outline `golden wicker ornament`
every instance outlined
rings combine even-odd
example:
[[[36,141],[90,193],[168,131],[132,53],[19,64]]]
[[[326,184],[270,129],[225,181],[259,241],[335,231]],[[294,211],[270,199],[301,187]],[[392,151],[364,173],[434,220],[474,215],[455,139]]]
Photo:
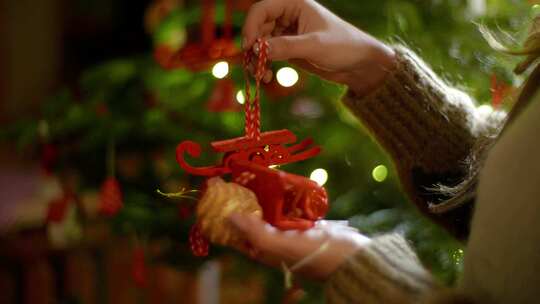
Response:
[[[207,180],[207,188],[197,205],[197,215],[199,224],[204,236],[213,243],[230,246],[241,245],[243,241],[239,235],[238,231],[229,221],[229,216],[233,213],[252,214],[262,218],[262,209],[258,203],[256,195],[250,190],[236,183],[228,183],[219,177],[215,177]]]

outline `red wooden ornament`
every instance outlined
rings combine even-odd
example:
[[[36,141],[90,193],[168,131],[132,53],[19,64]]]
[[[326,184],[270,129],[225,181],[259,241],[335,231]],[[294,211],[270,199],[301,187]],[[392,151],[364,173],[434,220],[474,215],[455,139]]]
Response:
[[[191,249],[194,255],[199,257],[203,257],[208,255],[209,251],[209,242],[204,236],[200,228],[199,224],[194,224],[191,228],[189,236],[189,241]]]
[[[263,210],[263,216],[265,220],[276,227],[284,230],[293,229],[304,230],[313,227],[315,221],[323,217],[328,209],[328,198],[325,189],[309,179],[304,177],[268,168],[273,165],[280,165],[303,160],[316,156],[322,149],[317,146],[313,146],[313,141],[308,139],[296,144],[296,136],[289,130],[272,131],[261,133],[260,128],[260,108],[259,101],[260,83],[266,68],[267,43],[258,39],[259,55],[254,57],[251,51],[245,53],[244,62],[246,73],[245,136],[211,143],[212,150],[217,153],[223,153],[221,164],[202,167],[194,167],[188,164],[184,158],[186,153],[192,157],[199,157],[201,153],[201,148],[199,144],[192,141],[184,141],[177,146],[176,153],[176,159],[182,169],[191,174],[212,177],[232,173],[233,181],[238,183],[252,190],[256,195],[259,203]],[[208,252],[208,241],[204,238],[197,224],[192,227],[190,234],[191,249],[196,256],[205,256]],[[249,82],[247,72],[247,66],[254,64],[255,69],[256,88],[255,93],[252,97],[249,90]],[[252,58],[257,57],[257,62],[251,62]]]
[[[147,287],[147,270],[145,261],[145,257],[144,248],[139,246],[134,249],[132,259],[132,278],[136,286],[140,288],[144,288]]]
[[[223,26],[223,36],[217,39],[215,34],[216,30],[214,18],[215,14],[215,0],[202,0],[200,28],[200,41],[189,43],[181,49],[176,51],[166,46],[160,46],[155,50],[154,55],[156,60],[163,68],[168,69],[186,68],[193,71],[200,71],[208,68],[218,61],[223,60],[231,62],[235,62],[239,60],[240,51],[236,46],[232,38],[232,12],[234,7],[231,0],[226,1],[226,17]]]
[[[99,206],[98,210],[100,214],[107,216],[112,216],[118,213],[123,206],[123,202],[121,189],[119,184],[116,178],[112,177],[108,177],[102,185],[100,193],[100,197]]]
[[[308,178],[269,168],[253,162],[243,161],[238,161],[231,164],[232,170],[233,181],[238,183],[253,191],[256,195],[259,203],[263,210],[263,217],[267,222],[276,227],[283,230],[296,229],[301,230],[305,230],[314,226],[314,222],[322,218],[326,213],[328,209],[328,197],[325,189],[313,181]],[[251,178],[245,180],[244,176],[250,176]]]
[[[211,177],[231,173],[230,164],[234,161],[240,161],[242,160],[254,162],[264,166],[281,165],[304,160],[315,156],[320,153],[321,149],[319,146],[312,147],[313,139],[307,139],[299,143],[288,146],[286,145],[296,142],[296,137],[290,130],[279,130],[262,133],[259,140],[246,137],[248,136],[227,140],[214,142],[210,143],[213,151],[219,153],[225,153],[221,164],[212,166],[202,167],[194,167],[188,164],[184,158],[186,153],[193,157],[199,157],[201,153],[201,148],[198,143],[191,141],[184,141],[177,146],[176,153],[176,159],[182,169],[191,174]]]
[[[245,161],[254,162],[264,166],[279,165],[300,161],[313,157],[320,153],[320,147],[312,147],[313,139],[307,139],[297,144],[293,144],[297,140],[295,135],[289,130],[272,131],[261,133],[260,128],[260,115],[259,96],[260,82],[265,73],[267,45],[264,41],[259,40],[259,56],[256,65],[257,71],[255,76],[256,80],[256,90],[252,100],[249,88],[249,81],[247,80],[246,90],[245,117],[246,123],[245,130],[246,136],[238,138],[220,141],[212,142],[211,147],[215,152],[224,154],[221,164],[207,167],[194,167],[188,164],[184,158],[186,153],[193,157],[199,157],[201,153],[201,148],[199,144],[192,141],[184,141],[177,146],[176,153],[176,160],[183,169],[190,174],[211,177],[231,173],[230,163],[234,161]],[[251,51],[246,53],[244,61],[246,68],[250,63],[252,56]]]

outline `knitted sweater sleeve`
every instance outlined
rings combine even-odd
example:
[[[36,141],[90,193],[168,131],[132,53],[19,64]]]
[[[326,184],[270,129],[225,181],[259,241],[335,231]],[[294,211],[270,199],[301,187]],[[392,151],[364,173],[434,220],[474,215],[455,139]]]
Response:
[[[368,304],[382,303],[389,304],[407,304],[412,303],[435,304],[467,304],[472,303],[464,296],[440,286],[422,266],[417,257],[402,237],[396,234],[388,234],[373,239],[369,244],[347,260],[329,279],[326,284],[326,296],[328,304],[353,304],[357,303]]]
[[[471,209],[467,206],[450,211],[443,215],[436,215],[429,211],[429,203],[438,200],[427,190],[440,183],[448,185],[460,180],[465,174],[463,163],[469,154],[479,134],[485,130],[484,122],[478,114],[474,103],[468,95],[447,85],[440,79],[411,51],[401,46],[394,47],[396,55],[396,67],[388,73],[384,83],[369,95],[360,97],[350,91],[342,98],[345,104],[365,126],[374,138],[390,156],[394,163],[404,191],[420,211],[446,228],[458,238],[465,238],[468,233],[468,226]]]

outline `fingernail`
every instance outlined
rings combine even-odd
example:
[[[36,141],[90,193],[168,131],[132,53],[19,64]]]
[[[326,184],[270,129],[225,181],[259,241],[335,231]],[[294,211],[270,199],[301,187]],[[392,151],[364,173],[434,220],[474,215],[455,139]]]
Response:
[[[253,51],[257,56],[259,53],[259,45],[257,44],[256,43],[253,47]]]

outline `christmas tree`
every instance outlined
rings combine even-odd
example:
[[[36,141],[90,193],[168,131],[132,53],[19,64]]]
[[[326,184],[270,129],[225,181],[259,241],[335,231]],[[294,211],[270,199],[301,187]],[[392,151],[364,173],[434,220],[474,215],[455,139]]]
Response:
[[[179,168],[175,158],[175,147],[182,140],[191,140],[202,143],[241,136],[244,130],[242,106],[246,99],[240,49],[240,31],[246,11],[252,1],[190,1],[154,0],[140,19],[148,34],[149,43],[143,53],[120,56],[87,67],[77,80],[43,102],[38,117],[25,117],[1,131],[2,137],[15,142],[19,149],[33,152],[45,170],[62,181],[63,196],[49,203],[46,225],[70,222],[63,233],[70,234],[69,241],[76,245],[86,239],[80,228],[103,223],[121,238],[134,239],[134,278],[139,286],[147,285],[143,263],[166,263],[182,270],[195,271],[207,261],[222,256],[233,257],[232,272],[238,276],[250,272],[263,273],[267,303],[275,303],[284,292],[281,272],[251,263],[227,248],[213,247],[208,258],[199,258],[192,255],[188,244],[189,229],[194,223],[193,209],[199,193],[189,191],[199,189],[204,178],[190,175]],[[262,87],[261,112],[263,130],[290,129],[300,138],[312,137],[324,150],[318,157],[285,166],[288,172],[310,177],[326,187],[330,200],[329,219],[348,219],[351,225],[369,235],[393,231],[403,232],[413,243],[422,260],[439,279],[449,284],[454,283],[459,273],[463,254],[462,245],[418,214],[401,192],[390,160],[359,123],[339,102],[345,88],[322,80],[285,62],[273,62],[274,81]],[[514,62],[490,49],[477,29],[477,22],[514,33],[522,33],[530,10],[530,4],[499,0],[427,1],[383,0],[379,1],[319,1],[341,17],[377,37],[392,43],[404,43],[414,50],[448,81],[462,87],[479,101],[488,104],[492,101],[492,75],[507,83],[514,81],[511,71]],[[220,158],[204,146],[201,157],[189,160],[197,165],[216,164]],[[320,290],[306,282],[303,300],[310,303],[320,301]],[[158,250],[150,250],[153,243],[166,243]]]

